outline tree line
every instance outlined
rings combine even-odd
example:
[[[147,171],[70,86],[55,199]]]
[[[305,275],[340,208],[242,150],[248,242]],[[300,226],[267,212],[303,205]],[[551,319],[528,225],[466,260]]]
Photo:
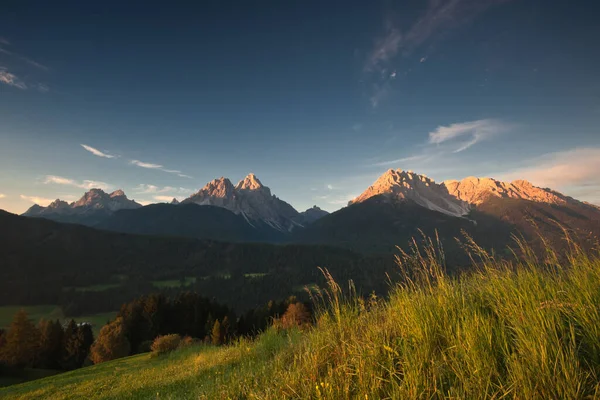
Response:
[[[82,367],[86,363],[94,337],[90,324],[77,324],[72,320],[65,325],[61,324],[59,320],[40,320],[37,325],[30,320],[24,310],[20,310],[15,315],[10,327],[5,331],[0,330],[0,363],[10,367],[24,368],[25,367],[68,371]]]
[[[193,292],[184,292],[170,298],[162,294],[142,296],[128,303],[123,304],[116,318],[104,326],[95,341],[90,324],[77,324],[72,320],[64,326],[58,321],[41,320],[37,325],[30,320],[24,310],[17,312],[9,328],[5,331],[0,331],[0,364],[17,368],[40,368],[66,371],[101,362],[149,351],[156,337],[173,334],[217,345],[225,344],[241,336],[251,337],[261,332],[276,320],[287,326],[309,324],[311,314],[309,306],[299,301],[293,296],[283,301],[269,301],[266,305],[249,310],[238,316],[233,309]]]

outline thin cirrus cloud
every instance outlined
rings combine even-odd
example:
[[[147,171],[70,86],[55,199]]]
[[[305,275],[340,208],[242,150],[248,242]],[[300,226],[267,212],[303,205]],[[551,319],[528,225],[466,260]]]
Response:
[[[20,198],[29,202],[34,203],[41,206],[47,206],[51,203],[52,203],[53,199],[35,196],[29,196],[21,194]]]
[[[165,168],[163,165],[145,162],[138,160],[132,160],[131,159],[130,164],[135,165],[142,168],[150,169],[154,169],[169,173],[178,175],[180,177],[189,178],[193,178],[190,176],[182,173],[181,171],[177,170],[173,170]]]
[[[429,0],[426,10],[422,16],[414,21],[408,28],[403,30],[390,13],[386,16],[383,34],[374,40],[374,45],[367,54],[363,67],[371,93],[369,99],[373,108],[377,107],[382,100],[387,97],[392,89],[392,83],[396,78],[397,74],[396,70],[401,66],[397,58],[408,58],[425,45],[441,37],[447,37],[448,32],[468,22],[493,5],[506,2],[511,0],[451,0],[447,1]],[[419,63],[426,62],[428,54],[417,57]],[[406,74],[408,69],[404,69]]]
[[[490,119],[479,120],[453,124],[446,126],[439,126],[433,131],[429,133],[429,144],[439,145],[443,143],[454,143],[458,146],[452,151],[455,153],[461,152],[482,141],[487,140],[496,134],[507,128],[501,122]]]
[[[24,81],[4,68],[0,68],[0,83],[17,88],[22,90],[26,90],[28,88]]]
[[[113,186],[109,184],[104,182],[99,181],[89,180],[78,181],[68,178],[53,175],[49,175],[45,177],[43,184],[54,184],[70,186],[88,190],[96,188],[104,190],[110,190]]]
[[[160,202],[171,202],[175,197],[179,202],[180,198],[178,200],[177,197],[175,196],[157,195],[152,197],[154,198],[153,199]]]
[[[572,196],[598,204],[600,201],[600,165],[600,147],[583,147],[547,154],[534,159],[527,165],[509,172],[498,174],[499,179],[509,181],[520,179],[530,180],[534,185],[561,190],[565,190]]]
[[[424,163],[434,159],[438,159],[445,154],[463,152],[478,143],[483,141],[490,140],[494,136],[509,129],[509,125],[499,120],[491,119],[478,120],[452,124],[444,126],[439,126],[434,130],[428,133],[428,139],[422,150],[419,154],[411,155],[395,159],[378,162],[369,164],[370,167],[378,167],[396,165],[402,163]]]
[[[13,52],[9,51],[4,48],[0,47],[0,53],[3,53],[9,56],[15,57],[15,58],[42,70],[47,71],[50,69],[44,65],[37,62],[29,58]],[[0,45],[6,45],[8,44],[4,43],[0,42]]]
[[[418,161],[426,158],[426,156],[422,155],[419,155],[415,156],[411,156],[400,158],[393,160],[378,162],[370,165],[373,166],[386,166],[393,165],[405,162]]]
[[[84,144],[80,144],[82,148],[96,156],[111,159],[111,158],[115,158],[116,156],[103,152],[91,146]]]
[[[155,185],[147,184],[140,184],[133,189],[137,194],[152,194],[157,193],[155,194],[164,193],[187,193],[192,191],[186,188],[180,187],[178,188],[169,186],[159,187]]]
[[[33,89],[43,93],[50,91],[48,85],[29,81],[27,82],[13,72],[9,71],[7,67],[3,66],[0,69],[0,83],[23,90]],[[49,71],[47,67],[29,58],[15,52],[6,49],[12,44],[5,38],[0,38],[0,53],[6,56],[10,62],[11,66],[15,63],[23,62],[38,69],[45,71]]]
[[[95,148],[85,144],[80,144],[82,148],[96,156],[111,159],[116,157],[116,156],[103,152]]]

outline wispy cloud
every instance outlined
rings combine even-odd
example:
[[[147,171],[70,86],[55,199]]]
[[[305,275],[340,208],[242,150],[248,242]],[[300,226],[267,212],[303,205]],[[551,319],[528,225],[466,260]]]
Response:
[[[365,166],[372,167],[379,167],[400,166],[403,168],[422,168],[427,167],[431,168],[433,164],[439,164],[443,159],[446,163],[450,162],[448,158],[451,154],[459,153],[468,149],[481,141],[490,140],[494,135],[502,133],[511,129],[512,125],[499,120],[489,119],[479,120],[453,124],[445,126],[439,126],[434,130],[428,133],[426,142],[416,147],[414,153],[406,155],[394,159],[379,161],[379,157],[366,162]],[[445,166],[446,170],[449,166]]]
[[[1,193],[0,194],[0,199],[6,198],[6,195]]]
[[[131,160],[130,163],[137,166],[144,168],[151,169],[162,169],[163,166],[158,164],[154,164],[140,161],[138,160]]]
[[[139,194],[164,193],[190,193],[193,191],[189,189],[181,187],[174,187],[168,186],[160,187],[155,185],[147,184],[140,184],[132,190]]]
[[[172,198],[177,198],[178,201],[182,199],[180,198],[182,197],[178,198],[175,196],[157,195],[152,197],[154,198],[153,199],[158,201],[161,202],[170,202],[174,199]]]
[[[130,164],[140,167],[148,169],[154,169],[169,173],[175,174],[179,176],[180,177],[189,178],[193,178],[190,176],[182,173],[181,171],[177,170],[168,169],[163,166],[163,165],[145,162],[138,160],[132,160],[131,159]]]
[[[402,33],[388,22],[384,35],[376,39],[372,50],[369,54],[365,63],[364,70],[370,72],[380,69],[382,65],[391,60],[398,53],[402,40]]]
[[[22,199],[39,205],[44,207],[49,205],[53,200],[53,199],[44,198],[44,197],[33,196],[29,196],[21,194],[20,197]]]
[[[85,144],[81,144],[82,147],[89,152],[96,156],[101,157],[107,158],[112,159],[110,158],[115,158],[115,156],[101,151],[95,148]]]
[[[397,76],[396,70],[400,69],[406,73],[407,68],[400,68],[399,58],[408,59],[419,49],[441,37],[446,37],[448,32],[470,21],[494,4],[505,2],[510,0],[429,0],[425,12],[405,29],[401,28],[395,18],[389,12],[386,16],[383,33],[375,39],[372,49],[368,52],[363,66],[363,70],[367,76],[366,80],[371,90],[370,101],[374,109],[392,91],[391,83]],[[428,55],[421,54],[416,60],[420,63],[427,61]]]
[[[532,160],[529,165],[515,170],[499,174],[499,178],[504,180],[527,179],[537,186],[548,187],[559,190],[564,189],[587,191],[593,200],[599,202],[600,196],[600,147],[588,147],[586,148],[576,148],[564,151],[547,154]]]
[[[0,45],[5,46],[0,48],[0,53],[3,53],[7,55],[15,58],[26,63],[42,70],[47,71],[48,67],[20,54],[7,50],[5,47],[11,45],[6,39],[0,38]]]
[[[135,201],[143,206],[146,206],[150,204],[152,204],[155,202],[148,200],[142,200],[138,199]]]
[[[423,159],[427,156],[423,155],[414,155],[416,156],[411,156],[395,159],[393,160],[378,162],[370,165],[373,166],[386,166],[393,165],[405,162],[418,161]]]
[[[0,83],[2,83],[22,90],[26,90],[27,86],[24,81],[23,82],[20,78],[13,74],[9,72],[4,68],[0,67]]]
[[[494,135],[506,129],[505,125],[496,120],[486,119],[452,124],[448,126],[440,126],[435,130],[429,133],[429,143],[437,145],[447,142],[453,142],[457,143],[457,148],[452,151],[457,153],[465,150],[479,142],[488,139]]]
[[[313,201],[322,201],[328,204],[338,206],[343,205],[343,206],[347,205],[350,200],[351,200],[358,196],[355,194],[343,194],[339,195],[331,195],[313,196]]]
[[[78,181],[68,178],[57,176],[51,175],[45,176],[44,184],[54,184],[70,186],[76,187],[88,190],[90,189],[97,188],[104,190],[110,190],[113,186],[104,182],[99,181],[89,180]]]

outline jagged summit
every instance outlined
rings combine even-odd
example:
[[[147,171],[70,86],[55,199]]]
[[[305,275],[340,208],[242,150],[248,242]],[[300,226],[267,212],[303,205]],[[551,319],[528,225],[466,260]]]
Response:
[[[69,206],[69,204],[65,201],[58,199],[55,200],[46,207],[53,209],[68,208]]]
[[[408,199],[426,208],[454,216],[461,216],[466,215],[469,211],[469,204],[449,194],[445,186],[441,185],[424,175],[417,174],[411,171],[396,170],[390,169],[382,175],[364,192],[359,196],[350,202],[350,204],[359,203],[375,196],[384,196],[389,200]]]
[[[250,173],[234,187],[237,190],[254,190],[267,189],[257,177],[254,173]]]
[[[479,178],[470,176],[460,181],[450,180],[443,183],[450,194],[471,204],[476,205],[480,204],[490,197],[513,198],[553,204],[564,204],[577,201],[573,199],[552,190],[537,187],[525,180],[516,180],[509,183],[496,180],[492,178]]]
[[[263,185],[256,175],[250,173],[234,187],[229,179],[223,177],[211,181],[196,193],[181,202],[184,203],[195,203],[201,205],[210,205],[222,207],[242,216],[251,224],[255,221],[261,221],[280,231],[288,231],[298,224],[294,221],[298,216],[298,212],[290,205],[273,195],[268,187]]]
[[[126,196],[123,190],[122,189],[118,189],[111,193],[110,192],[110,197],[117,197]]]
[[[439,184],[424,175],[417,174],[411,171],[395,170],[390,169],[383,174],[364,192],[349,204],[362,202],[372,197],[381,195],[390,199],[409,199],[424,207],[451,215],[459,216],[466,215],[469,211],[471,206],[476,206],[481,204],[491,197],[511,198],[560,205],[569,204],[585,204],[550,189],[537,187],[525,180],[515,180],[511,182],[504,182],[491,178],[480,178],[471,176],[460,180],[448,180]]]
[[[141,207],[142,206],[133,200],[129,200],[123,191],[119,189],[109,194],[98,188],[93,188],[87,192],[78,200],[69,204],[59,198],[46,207],[33,206],[26,211],[23,215],[28,216],[41,216],[51,218],[54,216],[68,216],[87,214],[99,211],[106,213],[110,213],[122,209],[132,209]]]
[[[318,207],[319,206],[314,205],[314,206],[300,213],[300,215],[302,218],[302,223],[307,224],[309,224],[329,214],[329,212],[325,211]]]

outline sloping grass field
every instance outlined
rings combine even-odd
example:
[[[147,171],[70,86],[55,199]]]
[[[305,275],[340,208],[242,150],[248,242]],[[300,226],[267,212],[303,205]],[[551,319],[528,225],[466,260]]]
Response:
[[[549,251],[545,260],[538,260],[523,246],[524,258],[518,264],[495,260],[472,244],[476,270],[453,280],[442,272],[443,256],[432,247],[399,257],[399,264],[405,274],[404,283],[394,288],[389,299],[360,299],[351,289],[344,291],[329,277],[329,289],[314,295],[319,310],[315,327],[304,331],[285,331],[272,328],[253,341],[245,340],[224,347],[194,346],[155,358],[147,354],[127,358],[48,378],[0,389],[0,398],[33,398],[232,399],[429,399],[447,398],[580,399],[600,397],[600,259],[576,249],[563,259]]]

